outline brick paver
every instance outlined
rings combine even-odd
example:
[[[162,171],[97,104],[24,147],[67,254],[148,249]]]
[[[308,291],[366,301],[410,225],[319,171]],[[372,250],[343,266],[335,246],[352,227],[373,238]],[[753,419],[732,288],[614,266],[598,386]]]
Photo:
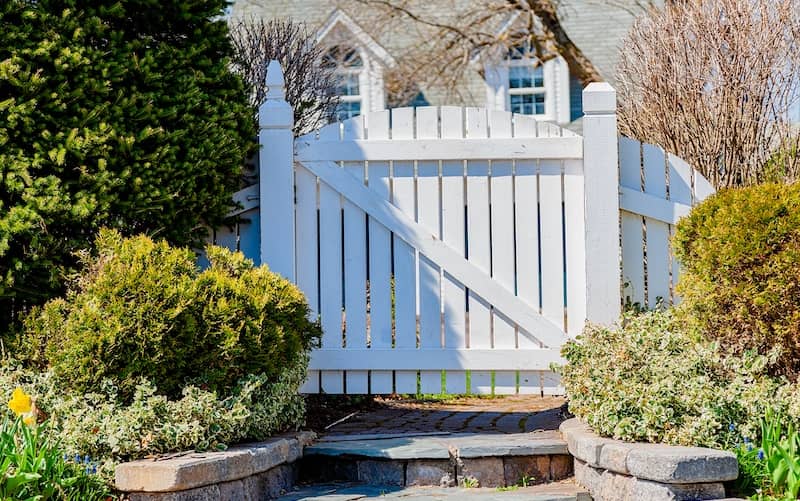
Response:
[[[369,412],[362,412],[331,428],[327,433],[334,435],[363,434],[426,433],[517,433],[541,430],[556,430],[564,418],[562,406],[566,403],[562,397],[511,396],[489,399],[469,398],[440,402],[424,402],[409,400],[386,400],[382,402],[382,408]]]

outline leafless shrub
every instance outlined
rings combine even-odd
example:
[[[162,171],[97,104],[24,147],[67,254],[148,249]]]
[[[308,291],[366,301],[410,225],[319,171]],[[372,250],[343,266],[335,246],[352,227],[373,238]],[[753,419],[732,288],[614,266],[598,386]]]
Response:
[[[797,95],[800,72],[800,0],[687,0],[668,4],[664,9],[656,9],[636,23],[623,44],[618,69],[621,129],[624,134],[661,145],[696,167],[718,188],[747,185],[770,180],[793,180],[798,177],[797,134],[789,122],[788,112]]]
[[[267,64],[275,58],[281,63],[286,83],[286,99],[294,108],[294,133],[298,135],[311,131],[331,121],[338,102],[336,91],[337,78],[334,74],[334,69],[321,64],[324,49],[316,44],[314,37],[304,24],[287,20],[273,19],[267,20],[250,19],[233,22],[230,30],[234,51],[233,65],[251,87],[251,104],[256,108],[264,99],[267,91],[265,83]]]

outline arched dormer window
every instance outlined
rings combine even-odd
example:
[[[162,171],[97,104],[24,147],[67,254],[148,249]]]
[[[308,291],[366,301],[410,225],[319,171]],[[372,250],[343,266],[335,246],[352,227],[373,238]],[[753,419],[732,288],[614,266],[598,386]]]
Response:
[[[361,56],[356,49],[341,45],[336,45],[327,50],[323,58],[323,65],[334,69],[339,81],[336,90],[340,100],[335,113],[337,120],[344,120],[361,114],[363,102],[362,87],[364,64]]]

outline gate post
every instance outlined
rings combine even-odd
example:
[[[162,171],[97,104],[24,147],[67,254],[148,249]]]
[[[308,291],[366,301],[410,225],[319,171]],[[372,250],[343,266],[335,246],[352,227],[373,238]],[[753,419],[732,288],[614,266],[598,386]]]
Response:
[[[272,60],[268,66],[266,78],[267,93],[265,100],[259,107],[259,193],[260,215],[260,256],[262,264],[267,264],[271,270],[280,274],[295,283],[295,236],[293,152],[294,148],[293,125],[293,109],[285,98],[285,84],[282,70],[278,61]]]
[[[586,275],[586,308],[587,322],[609,325],[617,321],[621,313],[620,268],[619,189],[618,156],[618,139],[616,109],[616,91],[607,83],[590,83],[583,91],[584,172]]]

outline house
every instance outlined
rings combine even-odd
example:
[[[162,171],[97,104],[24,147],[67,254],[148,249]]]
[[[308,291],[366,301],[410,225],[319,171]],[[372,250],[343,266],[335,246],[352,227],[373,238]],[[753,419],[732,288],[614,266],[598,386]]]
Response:
[[[337,111],[338,117],[344,119],[366,112],[386,109],[391,100],[387,93],[387,73],[398,64],[398,59],[431,31],[404,16],[396,16],[392,24],[378,24],[376,11],[354,0],[235,0],[230,13],[231,20],[255,18],[289,18],[304,22],[314,31],[319,42],[330,48],[326,57],[328,64],[335,64],[342,78],[340,88],[341,103]],[[420,88],[415,98],[395,105],[450,105],[473,106],[533,115],[540,119],[579,130],[582,113],[582,84],[571,74],[564,58],[558,57],[541,64],[520,47],[504,53],[482,58],[468,77],[456,84],[456,90],[433,87]],[[592,61],[606,80],[613,83],[619,43],[633,22],[638,0],[611,2],[583,0],[563,0],[560,14],[562,23],[571,38]],[[428,15],[457,16],[459,11],[475,4],[467,0],[413,0],[410,5]],[[496,28],[499,35],[514,24],[516,18],[512,16]]]

